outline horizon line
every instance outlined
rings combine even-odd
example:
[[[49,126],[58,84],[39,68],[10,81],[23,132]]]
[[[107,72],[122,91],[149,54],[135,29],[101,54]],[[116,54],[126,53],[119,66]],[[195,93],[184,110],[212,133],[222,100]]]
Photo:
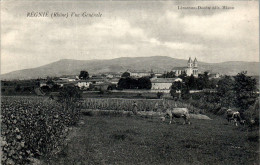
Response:
[[[143,58],[160,57],[166,57],[179,60],[187,60],[188,62],[188,59],[184,59],[172,57],[165,55],[166,56],[155,55],[153,56],[145,56],[129,57],[120,57],[108,59],[91,59],[87,60],[73,59],[65,58],[54,61],[47,64],[45,64],[35,67],[28,68],[17,70],[12,71],[4,73],[1,73],[0,75],[8,74],[13,72],[20,71],[24,70],[33,69],[44,66],[54,63],[64,60],[68,60],[81,61],[94,61],[111,60],[123,58]],[[259,61],[231,61],[215,62],[206,62],[198,60],[198,59],[195,55],[194,59],[196,58],[198,62],[213,64],[217,64],[229,62],[254,62],[259,63]]]

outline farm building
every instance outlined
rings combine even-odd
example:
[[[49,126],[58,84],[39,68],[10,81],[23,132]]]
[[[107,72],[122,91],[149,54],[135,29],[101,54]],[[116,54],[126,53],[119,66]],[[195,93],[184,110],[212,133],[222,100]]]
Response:
[[[148,71],[135,71],[127,70],[126,72],[130,73],[130,76],[133,77],[138,77],[136,78],[145,77],[150,77],[152,73],[151,71],[147,72]]]
[[[92,82],[89,82],[85,80],[81,80],[77,81],[76,87],[77,86],[80,88],[89,88],[89,87],[91,83]]]
[[[151,79],[152,86],[151,89],[154,90],[166,90],[170,89],[171,86],[173,82],[177,82],[178,81],[182,82],[182,79],[180,78],[155,78]]]
[[[209,73],[209,79],[216,79],[220,78],[221,75],[218,73]]]
[[[104,91],[108,90],[108,85],[109,87],[110,83],[105,83],[107,82],[103,83],[97,84],[92,84],[90,85],[90,89],[95,90],[100,90]]]

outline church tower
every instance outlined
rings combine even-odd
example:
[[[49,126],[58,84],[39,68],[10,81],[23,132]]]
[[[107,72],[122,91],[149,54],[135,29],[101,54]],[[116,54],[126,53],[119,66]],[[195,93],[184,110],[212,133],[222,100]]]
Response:
[[[193,76],[198,77],[198,62],[196,58],[196,56],[193,62],[193,74],[192,72]]]
[[[193,75],[193,61],[191,59],[191,57],[190,57],[187,64],[188,65],[186,69],[186,72],[187,76],[191,76],[192,73]]]
[[[193,67],[196,68],[198,67],[198,62],[196,58],[196,56],[193,62]]]
[[[188,64],[188,68],[192,68],[193,67],[193,63],[191,59],[191,57],[189,57]]]

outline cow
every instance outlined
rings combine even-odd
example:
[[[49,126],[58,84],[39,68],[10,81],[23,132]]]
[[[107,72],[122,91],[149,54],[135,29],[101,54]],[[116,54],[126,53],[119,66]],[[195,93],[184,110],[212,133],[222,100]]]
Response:
[[[170,119],[169,125],[170,124],[173,122],[171,121],[176,122],[172,119],[175,117],[176,118],[181,118],[181,116],[184,120],[184,123],[182,124],[186,124],[186,123],[190,124],[190,120],[189,122],[190,117],[189,112],[187,108],[175,108],[171,109],[167,109],[165,113],[164,118],[167,117],[171,118]]]
[[[237,111],[233,111],[235,110],[228,109],[226,112],[228,122],[232,122],[233,121],[236,126],[238,126],[238,122],[240,122],[241,125],[243,125],[245,121],[243,120],[242,119],[239,112]]]

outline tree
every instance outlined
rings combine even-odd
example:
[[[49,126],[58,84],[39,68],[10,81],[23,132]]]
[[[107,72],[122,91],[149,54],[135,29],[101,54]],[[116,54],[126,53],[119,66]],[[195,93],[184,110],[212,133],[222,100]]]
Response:
[[[138,88],[138,81],[136,79],[129,77],[125,78],[120,78],[120,79],[118,83],[118,88],[121,89],[134,89]]]
[[[124,72],[121,76],[122,77],[126,77],[124,78],[130,77],[130,73],[128,72]]]
[[[151,89],[152,86],[151,81],[148,77],[142,77],[137,80],[138,82],[138,89]]]
[[[192,74],[191,76],[187,78],[187,82],[186,85],[191,89],[197,89],[197,83],[195,78]]]
[[[58,103],[59,101],[62,105],[65,111],[66,111],[71,114],[70,115],[72,122],[72,124],[75,124],[79,118],[80,113],[80,109],[78,107],[78,103],[81,97],[82,97],[81,94],[80,90],[78,88],[71,86],[66,86],[61,89],[58,95]]]
[[[171,71],[166,73],[165,73],[161,76],[164,78],[175,78],[176,77],[175,72]]]
[[[51,91],[49,86],[43,86],[39,88],[45,93],[46,93]]]
[[[183,87],[183,83],[179,81],[175,82],[173,82],[171,88],[170,92],[171,96],[175,99],[180,99],[181,95],[181,93],[180,93]]]
[[[183,84],[181,91],[181,97],[183,100],[187,100],[191,97],[190,93],[190,89],[189,86],[188,86],[185,84]]]
[[[159,99],[163,96],[163,92],[157,92],[157,98]]]
[[[15,88],[16,93],[17,92],[20,92],[21,90],[21,85],[19,84],[17,84]]]
[[[185,80],[187,76],[186,72],[182,72],[181,75],[177,76],[183,80]]]
[[[77,101],[81,98],[81,94],[79,90],[80,89],[78,89],[75,87],[69,86],[65,86],[67,87],[63,87],[60,91],[59,94],[59,98],[60,102],[67,103],[71,103]]]
[[[209,77],[209,73],[208,72],[204,72],[204,74],[199,74],[197,81],[197,86],[199,90],[205,89],[206,88],[210,88]]]
[[[86,71],[80,71],[79,79],[84,80],[88,79],[89,77],[89,73]]]
[[[234,85],[235,83],[233,79],[229,76],[226,76],[220,80],[219,81],[217,85],[217,93],[219,97],[219,102],[220,100],[221,107],[227,107],[225,108],[233,107],[235,104],[236,97],[234,89]]]
[[[54,84],[51,89],[52,93],[53,92],[59,91],[60,87],[60,85],[56,84]]]
[[[247,76],[246,73],[247,72],[241,72],[234,77],[235,79],[235,84],[234,89],[236,93],[237,103],[236,101],[236,106],[242,109],[240,110],[243,112],[249,108],[250,106],[254,104],[257,98],[257,93],[256,79],[252,78],[251,76]]]
[[[46,85],[50,87],[51,89],[55,83],[54,82],[52,79],[48,79],[46,82]]]
[[[151,82],[149,78],[147,77],[142,77],[138,79],[136,79],[129,77],[125,77],[127,78],[120,78],[119,82],[118,83],[118,88],[121,89],[151,89]]]

